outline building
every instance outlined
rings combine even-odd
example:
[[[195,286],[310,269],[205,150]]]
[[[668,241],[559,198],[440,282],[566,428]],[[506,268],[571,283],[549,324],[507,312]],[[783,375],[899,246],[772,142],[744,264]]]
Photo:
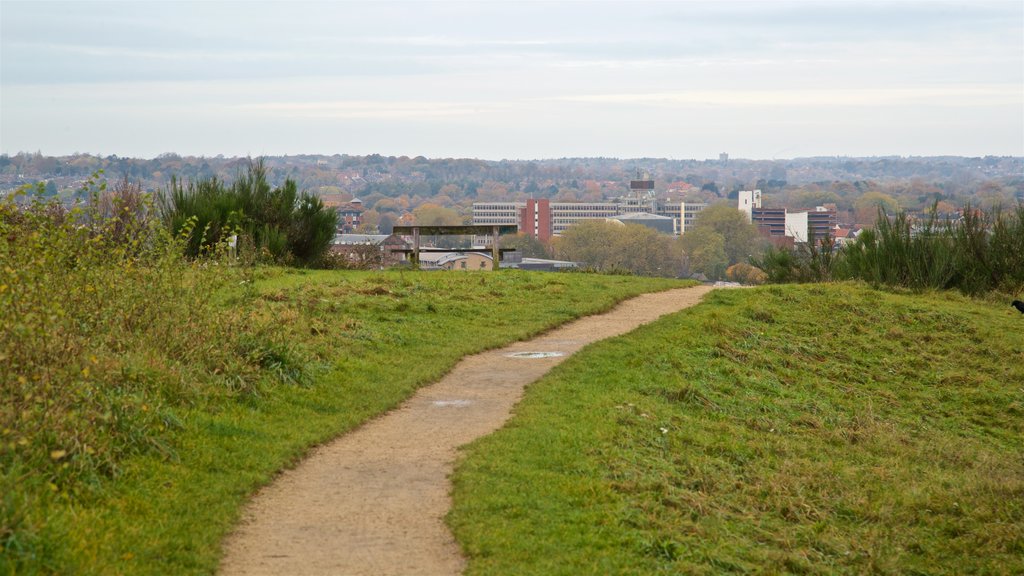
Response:
[[[624,224],[636,224],[646,226],[662,233],[669,234],[674,234],[676,225],[673,218],[647,213],[630,213],[612,217],[609,220],[620,222]]]
[[[541,241],[546,242],[550,240],[553,234],[553,217],[549,199],[529,199],[520,211],[518,222],[519,232],[528,234]],[[475,221],[475,210],[474,212],[474,223]]]
[[[475,270],[490,270],[493,268],[491,256],[482,253],[472,252],[454,252],[439,254],[438,258],[432,259],[433,269],[442,270],[472,271]],[[421,265],[425,262],[423,259],[424,254],[421,254]]]
[[[738,209],[747,214],[748,218],[752,221],[753,215],[753,210],[761,208],[761,189],[754,189],[756,190],[739,191],[738,196]]]
[[[372,268],[392,266],[407,260],[403,250],[409,249],[409,244],[399,236],[395,235],[343,234],[337,234],[333,240],[330,248],[331,252],[345,257],[349,263],[355,267],[364,268]]]
[[[827,208],[822,206],[818,206],[812,211],[807,211],[809,234],[819,241],[827,237],[835,238],[835,230],[838,226],[838,217],[836,208]]]
[[[812,211],[803,210],[791,212],[784,208],[765,208],[755,207],[750,212],[751,222],[758,227],[762,235],[771,238],[789,237],[800,243],[808,242],[812,235],[818,241],[827,237],[832,237],[838,222],[836,210],[823,207],[817,207]]]
[[[758,227],[762,235],[771,238],[789,236],[786,232],[786,210],[783,208],[758,208],[750,211],[751,222]]]
[[[590,219],[605,219],[613,217],[621,213],[618,205],[614,203],[559,202],[550,204],[553,235],[560,235],[577,222]]]
[[[698,214],[708,207],[707,203],[680,202],[680,221],[678,229],[680,235],[685,234],[686,231],[694,226]]]
[[[342,199],[343,194],[324,194],[320,198],[326,208],[335,208],[338,219],[336,228],[338,233],[343,234],[353,232],[357,229],[362,222],[363,204],[361,200],[356,198],[346,201]]]
[[[785,231],[785,235],[794,238],[794,241],[800,243],[806,243],[808,240],[809,227],[808,212],[790,212],[786,211],[784,219]]]
[[[640,218],[650,222],[657,222],[656,228],[669,234],[679,234],[682,229],[684,216],[682,203],[656,197],[654,180],[647,174],[638,171],[635,179],[630,181],[629,193],[613,202],[554,202],[547,199],[532,199],[525,202],[474,202],[472,221],[474,225],[516,224],[519,230],[543,241],[562,234],[571,226],[583,220],[595,219],[604,220],[634,214],[654,218]],[[672,226],[666,226],[665,218]],[[483,237],[476,242],[484,242]]]

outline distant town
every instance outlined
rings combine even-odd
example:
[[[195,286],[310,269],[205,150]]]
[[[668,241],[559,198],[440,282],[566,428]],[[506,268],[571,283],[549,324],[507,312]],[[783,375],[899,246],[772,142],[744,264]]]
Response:
[[[392,234],[395,226],[434,225],[514,226],[520,235],[536,242],[506,253],[507,265],[556,269],[587,265],[551,251],[552,241],[583,221],[642,225],[663,238],[684,238],[707,207],[726,205],[742,212],[766,245],[790,249],[813,238],[831,238],[837,248],[874,223],[880,208],[886,212],[934,213],[945,219],[957,219],[964,207],[1012,206],[1024,200],[1024,157],[887,157],[865,158],[822,157],[782,160],[737,160],[724,153],[706,160],[583,158],[501,161],[341,155],[300,155],[262,158],[275,185],[288,178],[339,213],[333,252],[354,267],[374,267],[406,263],[413,249],[408,238]],[[173,181],[232,180],[251,162],[249,158],[187,157],[167,153],[151,160],[86,154],[56,157],[33,153],[0,156],[0,195],[27,185],[41,186],[47,195],[73,202],[86,181],[99,170],[108,178],[129,177],[149,192],[160,193]],[[486,235],[457,239],[423,238],[424,246],[436,250],[419,254],[417,264],[426,268],[487,269],[492,266],[485,248],[494,241]]]

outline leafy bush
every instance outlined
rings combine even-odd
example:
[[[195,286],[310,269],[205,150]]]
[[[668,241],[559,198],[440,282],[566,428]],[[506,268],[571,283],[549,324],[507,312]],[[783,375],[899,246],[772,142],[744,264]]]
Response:
[[[769,249],[755,264],[764,270],[770,283],[818,282],[836,279],[859,279],[874,284],[916,289],[955,289],[972,296],[995,290],[1014,292],[1024,289],[1024,204],[1005,212],[997,208],[986,213],[967,206],[960,222],[938,222],[934,211],[928,219],[917,223],[903,212],[891,218],[880,212],[874,228],[864,230],[854,242],[837,251],[829,241],[807,243],[794,250]]]
[[[762,284],[767,280],[767,276],[761,269],[746,263],[738,263],[729,267],[726,271],[726,277],[732,281],[750,285],[757,285]]]
[[[193,218],[195,223],[187,237],[186,254],[196,257],[231,236],[245,236],[241,246],[254,246],[257,259],[296,263],[312,266],[318,265],[333,238],[337,217],[334,210],[326,208],[318,197],[298,192],[295,181],[287,179],[282,186],[273,189],[268,181],[268,172],[262,160],[255,160],[230,186],[213,177],[185,183],[173,178],[169,189],[160,195],[161,212],[167,225],[177,234]]]
[[[841,277],[864,280],[873,283],[917,289],[956,289],[966,294],[976,295],[994,290],[1017,291],[1024,287],[1024,205],[1019,205],[1013,212],[1004,212],[998,208],[986,213],[966,206],[961,222],[938,224],[934,216],[916,226],[903,212],[891,219],[880,216],[873,230],[866,230],[841,253]]]

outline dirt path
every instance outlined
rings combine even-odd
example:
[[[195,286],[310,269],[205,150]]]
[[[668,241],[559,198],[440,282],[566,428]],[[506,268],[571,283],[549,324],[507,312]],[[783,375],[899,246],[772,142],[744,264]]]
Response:
[[[644,295],[626,301],[608,313],[580,319],[532,340],[465,358],[440,382],[423,388],[400,407],[319,448],[294,469],[286,472],[255,496],[235,533],[226,539],[221,574],[328,575],[458,575],[465,565],[459,547],[442,520],[451,506],[449,479],[459,447],[504,425],[525,387],[586,344],[625,333],[668,313],[696,304],[711,288],[702,286]],[[560,352],[564,356],[539,358],[509,357],[510,353],[535,352]]]

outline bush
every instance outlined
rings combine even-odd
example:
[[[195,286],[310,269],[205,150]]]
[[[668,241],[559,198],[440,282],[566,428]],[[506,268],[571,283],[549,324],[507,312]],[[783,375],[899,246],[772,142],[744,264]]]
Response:
[[[756,267],[746,263],[739,263],[731,266],[726,270],[726,277],[732,281],[750,285],[758,285],[767,282],[767,276],[764,271]]]
[[[793,250],[769,249],[755,264],[765,271],[768,281],[775,283],[828,281],[834,279],[857,279],[873,284],[915,289],[955,289],[969,295],[977,295],[996,290],[1013,293],[1024,289],[1024,205],[1018,205],[1014,211],[1003,211],[998,208],[985,212],[966,206],[960,222],[938,222],[934,210],[927,220],[916,222],[903,212],[891,218],[880,212],[874,228],[863,230],[855,241],[836,252],[829,242],[810,242]]]
[[[190,221],[195,221],[186,242],[186,253],[191,257],[199,256],[231,236],[245,236],[242,246],[254,246],[256,259],[313,266],[319,265],[334,235],[337,218],[335,211],[325,207],[320,199],[307,193],[299,193],[295,182],[288,178],[281,187],[271,188],[266,167],[261,160],[256,160],[229,186],[215,178],[204,179],[185,184],[173,178],[169,189],[160,195],[161,214],[175,235]]]
[[[248,316],[238,308],[224,308],[215,297],[244,278],[247,269],[225,266],[225,245],[210,245],[204,257],[186,260],[183,256],[197,219],[186,220],[176,237],[153,216],[152,203],[136,186],[124,181],[109,192],[97,176],[87,186],[89,204],[70,208],[27,189],[0,202],[0,401],[0,489],[7,483],[43,487],[42,493],[25,488],[21,499],[49,494],[73,500],[101,480],[118,474],[119,463],[130,455],[151,451],[170,455],[165,433],[179,425],[178,410],[220,395],[248,394],[258,389],[265,377],[289,383],[305,382],[301,358],[286,343],[278,326],[269,320]],[[0,557],[11,559],[43,553],[33,547],[46,522],[21,514],[29,502],[0,502]],[[259,334],[259,339],[240,340],[242,334]]]
[[[1024,205],[1019,205],[1013,212],[1005,212],[997,208],[988,212],[965,207],[962,221],[937,223],[934,212],[930,218],[916,226],[903,212],[891,219],[880,215],[874,230],[864,230],[855,242],[842,251],[842,276],[878,284],[916,289],[956,289],[968,295],[976,295],[995,290],[1014,292],[1024,287]]]

